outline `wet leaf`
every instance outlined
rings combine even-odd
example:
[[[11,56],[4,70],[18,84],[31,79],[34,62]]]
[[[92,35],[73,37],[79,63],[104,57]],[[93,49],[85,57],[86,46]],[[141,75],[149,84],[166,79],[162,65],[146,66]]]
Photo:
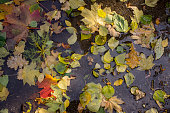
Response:
[[[150,109],[145,112],[146,113],[158,113],[157,109],[153,108]]]
[[[103,46],[99,46],[93,45],[91,48],[91,50],[92,54],[97,55],[97,54],[105,52],[107,49]]]
[[[8,79],[8,75],[2,75],[4,76],[0,76],[0,85],[4,86],[5,88],[7,85],[9,80]]]
[[[125,72],[126,71],[127,65],[116,65],[116,70],[119,72]]]
[[[150,7],[155,7],[157,4],[158,0],[145,0],[145,4]]]
[[[71,55],[71,59],[74,60],[80,60],[83,56],[84,55],[74,53],[74,54]]]
[[[142,24],[150,24],[152,21],[152,16],[150,15],[145,15],[141,16],[140,20]]]
[[[87,4],[82,0],[69,0],[70,5],[72,9],[76,9],[80,7],[81,6],[83,6]]]
[[[96,36],[95,37],[95,43],[98,45],[104,45],[106,43],[107,39],[107,37],[105,36],[98,35]]]
[[[81,67],[80,62],[78,61],[74,61],[70,64],[72,68]]]
[[[5,45],[6,41],[6,32],[0,32],[0,47],[3,47]]]
[[[164,52],[164,47],[162,45],[162,38],[159,38],[156,43],[155,48],[154,46],[154,51],[156,55],[155,60],[156,60],[160,59]]]
[[[152,55],[151,55],[147,58],[146,59],[145,54],[141,53],[140,56],[139,66],[141,67],[137,68],[137,70],[141,70],[142,71],[152,69],[152,68],[155,64],[153,62],[154,59]]]
[[[70,27],[73,26],[70,24],[72,23],[67,20],[65,20],[65,24]]]
[[[104,86],[102,89],[102,93],[105,97],[109,99],[110,98],[114,95],[115,91],[113,87],[110,85],[106,85],[108,86]]]
[[[166,39],[162,41],[162,47],[167,47],[168,45],[168,38],[166,38]]]
[[[114,25],[116,26],[116,30],[120,32],[126,32],[124,33],[128,32],[129,28],[128,25],[128,21],[124,19],[125,18],[115,13],[114,18],[113,16],[114,20]]]
[[[81,94],[80,93],[79,101],[80,99],[80,104],[81,104],[84,109],[86,105],[90,102],[91,98],[91,97],[90,93],[86,92],[85,92]]]
[[[92,72],[95,78],[96,76],[96,78],[99,77],[99,73],[97,72],[96,72],[95,68]]]
[[[123,47],[121,46],[117,46],[116,51],[118,53],[123,53],[124,51]]]
[[[123,79],[119,79],[115,81],[114,84],[115,86],[119,86],[122,85],[123,81]]]
[[[24,66],[24,68],[23,69],[19,69],[18,73],[18,77],[17,78],[21,80],[22,78],[23,80],[24,86],[26,82],[27,83],[31,86],[31,85],[35,85],[35,77],[38,77],[41,73],[40,74],[39,70],[35,69],[36,67],[36,63],[33,63],[33,62],[29,65]]]
[[[72,36],[68,38],[67,42],[68,40],[68,44],[73,45],[77,40],[77,36],[75,32],[74,32]]]
[[[114,38],[116,37],[111,37],[108,42],[108,46],[112,49],[112,51],[118,46],[119,42],[119,41]]]
[[[5,86],[4,88],[3,86],[2,91],[0,91],[0,101],[2,101],[6,100],[9,94],[9,92],[7,88]]]
[[[130,53],[126,54],[128,55],[128,59],[127,57],[126,62],[127,60],[126,64],[130,66],[129,67],[133,69],[134,68],[138,66],[139,64],[139,60],[138,53],[136,52],[134,47],[132,43],[130,50],[131,50]]]
[[[156,101],[162,102],[165,103],[165,101],[164,101],[166,93],[164,91],[160,90],[156,90],[153,95],[153,99]]]
[[[114,60],[115,60],[116,65],[121,65],[125,64],[125,55],[127,54],[124,53],[119,55],[117,56],[116,56]]]
[[[134,87],[136,86],[132,87],[131,88],[131,93],[136,96],[136,100],[138,100],[144,97],[145,97],[145,93],[139,90],[138,87]]]
[[[106,17],[106,11],[105,13],[102,9],[98,9],[97,12],[98,12],[98,16],[104,18]]]
[[[135,77],[132,73],[128,72],[130,73],[126,73],[124,77],[127,87],[129,87],[134,81]]]
[[[113,56],[112,58],[109,50],[104,54],[103,60],[105,61],[103,62],[110,63],[112,60],[113,62]]]
[[[108,70],[112,67],[111,66],[109,63],[104,63],[104,68]]]
[[[54,67],[59,74],[64,74],[64,73],[66,70],[66,65],[60,62],[58,63],[54,66]]]
[[[113,97],[112,97],[108,100],[105,98],[102,99],[102,101],[101,106],[104,107],[105,110],[106,108],[109,113],[113,113],[113,109],[114,109],[118,112],[121,113],[122,111],[122,109],[120,105],[118,104],[123,104],[124,102],[120,99],[119,99],[115,96]]]
[[[81,33],[81,40],[83,40],[90,39],[92,35],[90,34],[85,34]]]

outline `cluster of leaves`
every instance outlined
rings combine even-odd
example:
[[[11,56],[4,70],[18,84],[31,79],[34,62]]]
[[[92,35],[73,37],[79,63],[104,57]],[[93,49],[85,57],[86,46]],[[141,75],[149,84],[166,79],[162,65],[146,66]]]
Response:
[[[108,112],[111,113],[113,112],[113,108],[114,109],[118,112],[122,112],[122,109],[120,105],[118,104],[123,104],[124,102],[120,99],[119,99],[115,96],[113,96],[115,92],[114,88],[110,85],[105,86],[102,88],[103,87],[99,84],[100,83],[96,84],[92,82],[87,84],[86,85],[83,89],[83,93],[81,94],[80,95],[79,100],[80,98],[80,102],[78,108],[79,113],[82,113],[83,109],[87,106],[88,109],[93,112],[98,112],[100,108],[100,107],[104,107],[105,110],[106,108]]]

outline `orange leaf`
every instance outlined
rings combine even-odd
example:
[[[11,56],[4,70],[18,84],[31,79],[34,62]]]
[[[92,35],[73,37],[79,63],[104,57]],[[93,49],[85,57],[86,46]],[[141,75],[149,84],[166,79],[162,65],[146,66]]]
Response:
[[[128,52],[128,58],[125,60],[127,61],[126,64],[128,64],[131,69],[132,67],[132,69],[138,66],[139,62],[139,58],[137,54],[138,54],[135,50],[133,45],[132,43],[130,50],[131,50],[129,54]]]

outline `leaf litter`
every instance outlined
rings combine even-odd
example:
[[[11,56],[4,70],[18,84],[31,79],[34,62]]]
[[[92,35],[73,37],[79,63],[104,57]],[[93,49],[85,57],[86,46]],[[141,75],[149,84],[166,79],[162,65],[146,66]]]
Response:
[[[81,67],[81,63],[79,61],[85,55],[76,53],[70,50],[67,51],[73,45],[77,43],[79,31],[73,27],[71,22],[65,19],[66,28],[60,20],[62,17],[61,10],[65,11],[69,15],[74,10],[79,10],[82,17],[82,22],[80,26],[81,30],[81,40],[89,40],[95,37],[95,43],[92,43],[91,49],[91,53],[95,55],[101,54],[102,65],[95,62],[92,57],[88,57],[89,65],[93,67],[93,62],[96,64],[92,71],[93,75],[96,77],[104,76],[108,74],[114,75],[115,70],[119,73],[125,73],[124,77],[127,87],[129,87],[133,84],[135,77],[128,69],[132,70],[138,67],[137,70],[143,71],[152,69],[155,64],[153,62],[160,59],[164,52],[164,48],[168,47],[168,38],[156,37],[154,24],[152,22],[152,15],[144,15],[143,11],[138,9],[136,6],[126,6],[133,10],[133,17],[131,17],[131,26],[128,25],[128,22],[125,18],[114,11],[112,11],[110,7],[103,8],[101,4],[96,3],[94,0],[89,10],[84,6],[88,5],[82,0],[58,0],[62,5],[61,9],[57,9],[54,5],[52,6],[53,10],[45,12],[43,8],[48,9],[39,2],[47,0],[39,0],[37,1],[33,0],[29,1],[19,0],[15,0],[12,2],[7,2],[4,4],[0,4],[0,20],[3,20],[0,23],[0,66],[3,66],[5,61],[4,57],[8,57],[7,64],[8,67],[18,71],[17,79],[23,80],[23,84],[38,85],[38,88],[44,88],[39,92],[40,96],[35,99],[39,104],[41,103],[46,105],[49,109],[39,108],[35,112],[56,112],[58,109],[61,113],[65,113],[70,103],[70,98],[66,93],[71,80],[76,78],[71,75],[72,69]],[[80,113],[87,107],[90,111],[95,112],[101,111],[102,107],[110,113],[112,113],[114,108],[118,112],[124,112],[120,105],[126,102],[114,96],[115,90],[109,79],[105,86],[91,82],[86,84],[79,97],[80,101],[78,108],[79,113]],[[59,34],[66,29],[71,35],[67,40],[68,45],[63,43],[62,46],[67,52],[70,55],[63,56],[65,51],[59,52],[53,48],[56,48],[50,37],[54,34],[52,33]],[[2,67],[0,67],[0,100],[3,101],[7,99],[9,92],[7,87],[8,81],[8,75],[3,75]],[[153,95],[153,98],[161,109],[163,108],[162,103],[165,103],[164,99],[170,97],[162,90],[156,90]],[[122,47],[117,37],[120,37],[122,33],[127,33],[130,31],[131,35],[130,37],[135,40],[130,44],[130,48],[126,45]],[[155,54],[155,57],[152,53],[148,58],[144,53],[138,53],[135,49],[136,44],[140,44],[141,47],[150,48],[150,44]],[[145,93],[138,88],[133,86],[130,90],[137,100],[145,97]],[[158,0],[145,0],[145,4],[150,7],[155,7]],[[125,81],[121,78],[114,82],[113,86],[119,86]],[[155,113],[158,111],[154,108],[146,111]],[[27,47],[27,41],[33,47],[29,49]],[[116,48],[118,55],[113,54]],[[14,47],[8,50],[10,46]],[[124,49],[126,47],[130,52]]]

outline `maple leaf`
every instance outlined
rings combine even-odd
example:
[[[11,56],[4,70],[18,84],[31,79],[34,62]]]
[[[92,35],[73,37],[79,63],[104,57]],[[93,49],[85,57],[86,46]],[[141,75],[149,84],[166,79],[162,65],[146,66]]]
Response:
[[[147,58],[146,59],[145,54],[141,53],[140,56],[139,66],[141,66],[137,69],[142,71],[147,70],[152,69],[152,68],[155,64],[153,62],[154,59],[152,55],[151,55]]]
[[[148,25],[143,25],[142,28],[137,28],[137,29],[133,31],[131,29],[130,33],[132,33],[132,34],[131,38],[137,40],[133,42],[136,44],[141,44],[142,47],[150,48],[150,42],[153,37],[154,37],[154,33],[155,29],[153,23],[152,23]]]
[[[63,30],[64,29],[60,29],[63,27],[59,25],[59,22],[55,22],[57,23],[52,24],[52,29],[55,34],[58,34],[62,32]]]
[[[61,16],[61,11],[59,11],[56,9],[57,10],[50,11],[44,15],[48,16],[46,17],[48,18],[46,19],[51,21],[53,19],[58,20]]]
[[[39,70],[35,69],[36,67],[36,63],[33,63],[33,62],[29,65],[24,66],[24,68],[23,69],[19,69],[18,76],[17,78],[20,80],[23,79],[24,86],[26,82],[27,83],[31,86],[31,85],[35,85],[35,77],[38,77],[41,73],[40,74]]]
[[[101,105],[103,107],[105,107],[105,110],[106,108],[109,113],[113,113],[113,109],[114,109],[118,112],[122,112],[122,109],[120,105],[118,104],[123,104],[124,102],[120,99],[119,99],[118,99],[116,96],[112,97],[108,100],[107,101],[105,97],[103,97]]]
[[[127,60],[126,64],[128,64],[131,69],[132,67],[132,69],[138,66],[139,64],[139,60],[138,53],[136,52],[134,47],[132,43],[131,46],[130,51],[131,49],[130,53],[127,54],[128,58],[126,58],[126,62]]]
[[[18,45],[15,47],[15,51],[13,53],[14,55],[18,55],[24,52],[25,44],[25,42],[24,41],[20,41]]]
[[[86,9],[83,9],[81,14],[84,18],[82,20],[85,24],[86,25],[92,30],[92,32],[98,31],[98,29],[100,25],[105,26],[104,18],[98,16],[98,9],[101,9],[101,5],[98,5],[97,3],[93,3],[95,4],[91,5],[91,10],[84,8]]]
[[[17,70],[19,66],[20,70],[22,67],[28,64],[28,61],[25,60],[25,58],[22,58],[22,54],[19,55],[13,56],[12,56],[8,58],[7,63],[8,67],[13,68],[16,70]]]

